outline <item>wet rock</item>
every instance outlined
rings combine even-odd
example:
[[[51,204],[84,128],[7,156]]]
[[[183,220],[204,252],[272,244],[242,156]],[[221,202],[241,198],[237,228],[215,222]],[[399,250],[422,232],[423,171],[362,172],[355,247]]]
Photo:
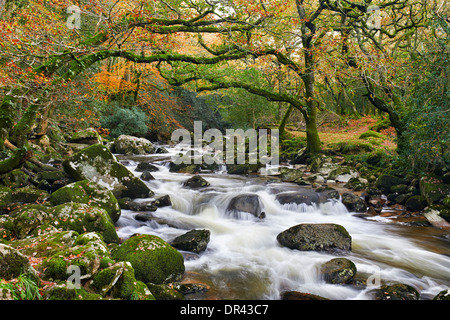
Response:
[[[136,170],[136,171],[141,172],[147,171],[150,172],[155,172],[159,171],[159,169],[158,167],[154,165],[149,162],[141,162],[137,165]]]
[[[153,195],[152,191],[148,188],[146,184],[132,173],[124,166],[118,162],[112,153],[104,146],[99,144],[95,144],[75,154],[63,162],[64,171],[76,181],[89,180],[97,183],[111,190],[116,197],[145,198]]]
[[[172,204],[171,199],[169,195],[166,195],[162,196],[153,201],[153,205],[159,208],[169,206],[173,205]]]
[[[138,235],[130,238],[120,245],[118,249],[113,254],[112,258],[118,261],[129,261],[135,270],[136,279],[148,283],[158,284],[167,283],[180,280],[183,274],[185,269],[183,256],[179,252],[166,242],[157,236],[151,235]]]
[[[129,155],[133,154],[137,154],[139,155],[152,153],[154,149],[153,144],[149,140],[132,136],[126,135],[120,135],[114,142],[114,149],[116,153]]]
[[[365,213],[367,210],[367,206],[364,200],[358,196],[351,193],[344,193],[342,196],[342,202],[347,208],[350,212]]]
[[[310,293],[306,293],[294,291],[286,291],[281,293],[281,300],[301,300],[305,301],[324,300],[330,300],[321,296],[312,294]]]
[[[141,174],[140,179],[141,179],[145,181],[148,181],[155,180],[155,179],[151,173],[149,172],[151,171],[145,171]]]
[[[120,206],[123,209],[135,211],[156,211],[158,207],[153,204],[153,201],[146,201],[140,202],[132,200],[128,198],[121,198],[123,199],[119,200]]]
[[[336,189],[329,187],[320,187],[314,190],[318,193],[319,193],[320,202],[326,202],[331,199],[339,199],[340,196],[338,191]]]
[[[329,261],[322,265],[320,271],[324,279],[327,283],[338,284],[345,284],[351,282],[357,271],[355,264],[351,261],[345,258],[336,258]]]
[[[162,145],[161,147],[157,147],[155,151],[156,154],[165,154],[170,152],[164,147]]]
[[[226,165],[228,174],[233,174],[242,175],[246,174],[257,173],[258,171],[262,166],[261,164],[250,164],[247,163],[243,164],[228,164]]]
[[[278,242],[282,245],[291,249],[296,249],[302,251],[324,251],[328,252],[343,251],[351,251],[351,237],[345,228],[336,224],[299,224],[280,233],[277,237]]]
[[[147,285],[156,299],[157,300],[183,300],[185,299],[183,295],[178,291],[174,288],[172,284],[158,284],[148,283]]]
[[[405,204],[406,209],[411,212],[418,212],[423,210],[427,206],[427,202],[424,196],[417,195],[408,198]]]
[[[433,298],[433,300],[450,300],[450,289],[447,289],[442,291]]]
[[[296,192],[281,193],[276,195],[276,200],[281,204],[288,204],[292,203],[299,204],[305,203],[303,204],[309,205],[316,204],[320,202],[320,197],[318,193],[313,190],[307,189],[303,189],[303,190]]]
[[[205,251],[209,242],[210,238],[210,230],[192,230],[184,234],[175,238],[171,243],[172,246],[180,250],[189,251],[196,253],[199,253]]]
[[[199,173],[201,169],[201,165],[197,164],[185,164],[183,163],[177,164],[174,162],[170,162],[169,165],[169,170],[170,172],[187,173],[192,174]]]
[[[210,185],[208,181],[207,181],[202,177],[198,175],[197,175],[190,178],[186,181],[183,184],[184,187],[193,188],[200,188],[205,187]]]
[[[397,284],[383,286],[379,289],[373,291],[374,299],[377,300],[419,300],[419,294],[417,290],[411,286],[405,284],[399,283],[395,283]]]
[[[246,212],[251,214],[259,218],[264,218],[265,214],[263,210],[261,201],[258,195],[254,194],[242,194],[244,195],[239,195],[233,198],[228,205],[226,212],[235,215],[241,212]]]

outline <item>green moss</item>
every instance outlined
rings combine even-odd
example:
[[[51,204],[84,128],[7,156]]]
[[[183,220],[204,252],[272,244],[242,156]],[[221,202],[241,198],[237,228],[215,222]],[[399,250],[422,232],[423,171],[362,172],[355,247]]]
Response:
[[[136,278],[141,281],[145,282],[149,282],[157,284],[179,280],[185,269],[183,256],[175,249],[159,237],[151,235],[142,235],[133,237],[124,242],[113,255],[112,258],[121,261],[129,261],[132,265],[135,271]]]
[[[359,136],[359,139],[363,139],[374,138],[384,139],[386,138],[383,134],[370,130],[364,133]]]
[[[441,204],[448,195],[450,191],[450,187],[442,182],[441,180],[429,177],[422,177],[420,181],[420,189],[421,193],[426,199],[429,205],[436,204]]]
[[[66,262],[63,257],[59,256],[55,256],[45,259],[42,265],[43,269],[45,269],[45,273],[44,274],[46,279],[61,280],[66,280],[68,277],[67,270],[67,266]]]

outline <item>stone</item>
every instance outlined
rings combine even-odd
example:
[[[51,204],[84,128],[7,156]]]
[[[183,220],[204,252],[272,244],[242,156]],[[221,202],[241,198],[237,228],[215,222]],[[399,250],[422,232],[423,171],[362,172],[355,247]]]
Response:
[[[141,180],[148,181],[155,180],[155,179],[151,173],[149,172],[151,171],[143,171],[143,172],[140,177]]]
[[[141,172],[147,171],[150,172],[155,172],[159,171],[159,169],[158,167],[154,165],[149,162],[141,162],[137,165],[136,170],[136,171]]]
[[[351,282],[357,271],[356,267],[354,263],[348,259],[344,258],[335,258],[323,264],[320,269],[320,272],[327,283],[336,284],[345,284]]]
[[[27,257],[22,254],[17,250],[10,246],[0,243],[0,279],[10,280],[18,277],[23,274],[28,274],[36,276],[36,272],[34,270],[31,266],[29,261]]]
[[[0,186],[0,214],[4,213],[2,212],[7,212],[10,204],[13,202],[12,194],[13,192],[11,188],[5,187]]]
[[[444,290],[438,293],[433,299],[434,300],[450,300],[450,289],[446,289],[448,290]]]
[[[102,143],[102,139],[98,132],[93,128],[89,128],[81,130],[80,130],[72,134],[72,136],[69,141],[72,143],[86,144],[89,145],[96,144],[100,144]]]
[[[300,300],[307,301],[326,300],[330,300],[321,296],[312,294],[310,293],[306,293],[294,291],[285,291],[281,293],[281,300]]]
[[[406,180],[392,175],[386,174],[380,176],[377,180],[375,184],[375,186],[385,194],[387,194],[391,193],[391,187],[398,185],[402,185],[406,184]]]
[[[195,188],[200,188],[205,187],[210,185],[208,181],[207,181],[202,177],[198,175],[197,175],[190,178],[186,181],[183,184],[184,187],[192,188],[197,189]]]
[[[351,237],[345,228],[336,224],[299,224],[288,229],[280,233],[277,237],[278,242],[283,246],[292,249],[296,249],[302,251],[323,251],[328,252],[345,251],[343,252],[351,251]]]
[[[364,213],[367,211],[367,207],[366,203],[363,199],[356,195],[352,193],[346,193],[342,194],[342,202],[347,208],[350,212]]]
[[[49,193],[43,190],[38,189],[31,186],[27,186],[25,187],[19,188],[14,190],[12,194],[12,200],[13,202],[22,203],[30,203],[41,202],[45,200],[49,197]]]
[[[251,214],[259,218],[264,218],[265,216],[263,209],[262,203],[258,195],[254,194],[243,194],[235,197],[231,200],[227,207],[226,212],[234,217],[238,216],[240,212],[246,212]]]
[[[444,184],[441,180],[429,177],[422,177],[420,180],[420,190],[421,194],[427,201],[429,205],[436,204],[441,204],[445,198],[450,195],[450,189],[449,185]]]
[[[76,182],[63,187],[53,193],[50,197],[50,203],[54,206],[70,202],[83,203],[101,208],[107,211],[113,222],[113,223],[117,222],[121,214],[121,209],[117,199],[109,189],[89,180],[81,180],[83,181]]]
[[[317,204],[320,202],[320,198],[319,193],[318,193],[313,190],[307,189],[303,189],[301,190],[296,192],[292,192],[282,193],[276,195],[276,199],[279,203],[283,205],[286,204],[303,204],[303,203],[307,205]]]
[[[144,182],[137,177],[124,166],[118,162],[112,153],[104,146],[99,144],[95,144],[75,154],[63,162],[64,169],[75,181],[88,180],[95,182],[111,190],[116,197],[145,198],[152,196],[153,193]]]
[[[116,153],[123,154],[129,154],[127,155],[136,154],[148,154],[153,152],[154,148],[152,143],[148,140],[144,138],[140,138],[132,136],[126,135],[121,135],[115,139],[114,144],[114,149]]]
[[[362,182],[359,178],[353,177],[349,179],[349,181],[343,186],[346,188],[351,189],[355,191],[359,191],[364,190],[367,186],[367,184]]]
[[[195,230],[195,229],[175,238],[171,243],[172,246],[180,250],[186,251],[190,251],[196,253],[200,253],[206,250],[208,244],[210,239],[210,230]]]
[[[422,196],[418,195],[414,196],[412,196],[408,198],[405,204],[405,207],[408,211],[413,212],[417,212],[421,211],[426,208],[427,204],[426,198]]]
[[[157,236],[151,235],[138,235],[130,238],[121,244],[117,250],[113,253],[112,258],[118,261],[129,261],[132,265],[135,271],[136,279],[148,284],[148,282],[156,284],[168,283],[180,280],[185,270],[184,259],[182,255],[169,244]]]
[[[394,283],[396,284],[382,286],[381,288],[373,291],[374,296],[375,300],[419,300],[419,295],[418,291],[414,288],[412,286],[400,283]]]
[[[287,182],[293,182],[303,176],[303,170],[299,169],[295,169],[291,168],[290,168],[283,167],[279,168],[280,175],[279,176],[282,181]]]

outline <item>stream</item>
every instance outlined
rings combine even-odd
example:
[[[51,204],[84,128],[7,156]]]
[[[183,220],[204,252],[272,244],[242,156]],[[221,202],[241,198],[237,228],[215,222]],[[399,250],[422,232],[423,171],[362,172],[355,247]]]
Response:
[[[201,189],[188,189],[181,184],[193,175],[169,172],[168,164],[171,157],[180,151],[180,147],[166,147],[169,153],[130,157],[117,155],[118,160],[126,160],[127,167],[138,177],[142,173],[134,171],[139,161],[151,161],[160,169],[152,174],[156,179],[145,183],[155,192],[155,197],[170,195],[172,206],[159,208],[153,214],[159,220],[145,222],[136,220],[135,216],[141,212],[122,210],[122,215],[117,224],[119,237],[125,240],[135,233],[156,235],[169,242],[176,237],[194,229],[207,229],[211,231],[210,241],[206,251],[199,254],[184,252],[186,272],[184,281],[205,283],[211,289],[193,299],[279,299],[282,291],[297,291],[319,295],[331,299],[353,299],[360,300],[371,299],[370,291],[377,285],[376,279],[381,279],[381,284],[394,281],[411,285],[419,291],[421,299],[431,299],[441,291],[450,288],[450,241],[449,232],[430,227],[409,226],[393,222],[388,218],[364,219],[351,212],[339,201],[335,200],[319,205],[282,205],[275,200],[276,193],[299,190],[304,187],[275,180],[264,176],[250,176],[228,175],[225,170],[212,173],[200,173],[211,185]],[[352,237],[352,252],[338,255],[320,252],[292,250],[279,245],[276,238],[279,233],[299,223],[335,223],[344,226]],[[358,272],[356,277],[365,280],[370,279],[367,286],[327,284],[322,278],[319,271],[322,264],[336,257],[348,258],[355,263]],[[243,193],[259,194],[266,216],[263,220],[246,213],[231,216],[225,211],[232,198]]]

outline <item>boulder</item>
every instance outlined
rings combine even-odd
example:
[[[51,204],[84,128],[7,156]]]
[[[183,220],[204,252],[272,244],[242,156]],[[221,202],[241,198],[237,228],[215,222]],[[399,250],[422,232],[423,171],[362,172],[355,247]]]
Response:
[[[136,296],[140,297],[140,300],[154,299],[144,282],[137,281],[134,274],[134,270],[130,262],[125,262],[121,261],[116,263],[111,266],[100,271],[93,276],[92,286],[97,292],[103,296],[109,295],[113,298],[129,300]]]
[[[302,189],[301,191],[281,193],[276,195],[276,199],[281,205],[288,204],[301,204],[303,203],[307,205],[317,204],[320,202],[320,198],[319,193],[315,192],[314,190],[308,189]]]
[[[174,162],[170,162],[169,165],[169,171],[172,172],[184,173],[193,174],[199,173],[201,170],[201,165],[199,164],[187,164],[183,163],[177,164]]]
[[[231,200],[227,207],[226,212],[235,216],[240,212],[246,212],[251,214],[259,218],[264,218],[265,214],[263,211],[262,203],[258,195],[254,194],[243,194],[235,197]]]
[[[192,230],[184,234],[175,238],[171,243],[172,246],[180,250],[193,252],[198,253],[205,251],[210,239],[210,230]]]
[[[34,270],[31,266],[28,258],[21,253],[17,250],[10,246],[0,243],[0,279],[10,280],[18,277],[23,274],[28,274],[36,276],[36,272]]]
[[[89,180],[97,183],[112,191],[116,197],[145,198],[152,196],[153,193],[142,180],[135,176],[124,166],[118,162],[112,153],[104,146],[99,144],[95,144],[75,154],[63,162],[63,166],[66,172],[76,181]]]
[[[293,182],[298,179],[302,177],[304,172],[300,169],[296,169],[292,168],[280,167],[282,168],[279,168],[280,175],[279,176],[282,181],[287,182]]]
[[[202,177],[198,175],[197,175],[190,178],[186,181],[183,184],[184,187],[193,188],[198,188],[205,187],[210,185],[208,181],[207,181]]]
[[[384,194],[388,194],[391,193],[391,189],[393,186],[406,184],[406,180],[392,175],[386,174],[380,176],[377,180],[375,184],[377,188],[383,192]]]
[[[4,213],[2,212],[7,212],[10,204],[13,202],[12,194],[13,192],[11,188],[5,187],[0,186],[0,214]]]
[[[246,174],[257,173],[258,171],[262,166],[261,164],[251,164],[246,163],[242,164],[226,164],[227,172],[229,174],[233,174],[242,175]]]
[[[76,182],[63,187],[53,193],[50,197],[50,203],[54,206],[70,202],[83,203],[101,208],[107,211],[113,222],[113,223],[117,222],[121,214],[121,210],[118,201],[111,191],[104,187],[94,182],[87,180],[81,180],[83,181]]]
[[[20,188],[14,190],[12,194],[12,201],[16,203],[30,203],[41,202],[45,200],[49,197],[49,193],[43,190],[41,190],[31,186],[28,186]]]
[[[447,289],[442,291],[433,298],[433,300],[450,300],[450,289]]]
[[[151,291],[156,299],[157,300],[185,300],[184,296],[178,291],[176,290],[172,284],[157,284],[147,283],[148,286]]]
[[[412,196],[408,198],[405,204],[406,209],[411,212],[417,212],[421,211],[427,207],[427,201],[425,197],[418,195],[414,196]]]
[[[15,169],[1,176],[0,177],[0,181],[2,185],[10,188],[13,189],[24,187],[28,185],[29,183],[29,177],[25,172],[20,169]]]
[[[420,190],[421,194],[427,201],[429,205],[436,204],[441,204],[445,198],[449,196],[450,192],[450,188],[449,185],[443,183],[443,181],[434,178],[428,177],[422,177],[420,180]]]
[[[156,284],[167,283],[181,279],[185,269],[183,256],[169,244],[157,236],[151,235],[138,235],[130,238],[120,245],[118,249],[113,254],[112,258],[118,261],[129,261],[132,265],[135,271],[136,279],[146,283],[148,282]]]
[[[351,251],[351,237],[345,228],[336,224],[299,224],[288,229],[280,233],[277,237],[278,242],[282,245],[291,249],[296,249],[302,251],[324,251],[328,252],[343,251]]]
[[[347,208],[350,212],[364,213],[367,211],[367,207],[366,203],[363,199],[356,195],[352,193],[344,193],[342,196],[342,202]]]
[[[43,298],[46,300],[56,300],[60,301],[65,300],[63,301],[74,300],[100,300],[102,299],[101,295],[89,292],[83,287],[77,288],[70,287],[66,284],[58,284],[60,285],[45,286],[43,290]]]
[[[98,132],[93,128],[87,128],[89,129],[84,129],[76,132],[72,134],[72,136],[69,141],[72,143],[85,144],[89,145],[96,144],[100,144],[102,143],[102,139]]]
[[[52,218],[48,212],[49,208],[42,205],[34,204],[28,204],[14,211],[11,215],[10,219],[5,222],[5,228],[6,228],[14,232],[15,235],[20,239],[22,239],[29,235],[34,229],[44,224],[50,223],[51,219]]]
[[[360,178],[353,177],[349,179],[349,181],[343,186],[346,188],[351,189],[355,191],[360,191],[366,189],[367,186],[368,185],[359,179]]]
[[[114,144],[114,149],[116,153],[123,154],[148,154],[153,152],[154,148],[152,143],[148,140],[144,138],[140,138],[132,136],[126,135],[121,135],[115,139]]]
[[[321,266],[320,271],[324,279],[327,283],[336,284],[345,284],[351,282],[357,271],[356,267],[354,263],[348,259],[344,258],[336,258],[327,262]]]
[[[137,165],[136,170],[136,171],[141,172],[147,171],[150,172],[155,172],[159,171],[159,168],[151,163],[149,162],[141,162]]]
[[[380,288],[373,291],[375,301],[376,300],[419,300],[419,295],[418,291],[414,288],[412,286],[400,283],[396,283],[391,285],[385,285]]]

